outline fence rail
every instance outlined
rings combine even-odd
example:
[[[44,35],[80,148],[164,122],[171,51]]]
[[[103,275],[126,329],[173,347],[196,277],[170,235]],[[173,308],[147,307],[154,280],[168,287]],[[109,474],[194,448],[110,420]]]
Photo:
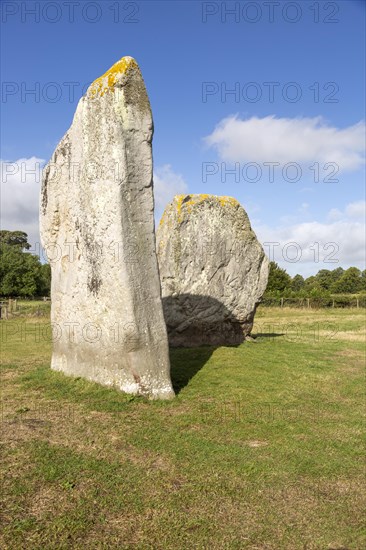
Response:
[[[15,317],[40,317],[49,315],[50,309],[50,299],[39,298],[36,300],[32,299],[10,298],[2,298],[0,301],[0,319],[11,319]]]
[[[304,308],[366,308],[366,295],[333,295],[329,297],[311,297],[307,298],[291,297],[268,297],[264,296],[260,302],[261,306],[270,307],[281,307]]]

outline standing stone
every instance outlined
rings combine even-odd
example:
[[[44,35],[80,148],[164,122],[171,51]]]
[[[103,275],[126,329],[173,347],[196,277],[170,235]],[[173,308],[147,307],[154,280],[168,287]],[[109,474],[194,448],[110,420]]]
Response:
[[[78,376],[117,388],[128,393],[166,399],[174,395],[171,383],[168,344],[163,314],[156,252],[153,214],[152,143],[153,126],[151,110],[143,79],[136,61],[130,57],[124,57],[102,76],[93,82],[79,102],[71,127],[60,142],[44,172],[41,194],[40,221],[42,243],[48,254],[52,271],[51,300],[51,318],[53,325],[53,345],[52,368],[70,375]]]
[[[164,314],[168,330],[169,343],[173,346],[228,345],[235,345],[245,340],[251,332],[256,308],[266,288],[268,277],[269,263],[260,244],[251,228],[249,219],[243,207],[234,198],[209,195],[179,195],[166,207],[157,232],[158,259],[162,289]]]

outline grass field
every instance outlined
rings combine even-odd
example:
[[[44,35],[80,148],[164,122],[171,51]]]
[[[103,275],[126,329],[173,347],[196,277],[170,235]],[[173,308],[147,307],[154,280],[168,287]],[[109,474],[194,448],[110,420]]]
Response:
[[[44,336],[48,317],[24,317],[0,322],[2,333],[2,537],[0,544],[3,549],[106,548],[173,549],[351,549],[360,550],[366,547],[364,524],[365,491],[363,442],[365,310],[258,309],[254,331],[257,340],[235,347],[171,350],[172,376],[177,396],[172,402],[150,402],[50,371],[51,342]]]

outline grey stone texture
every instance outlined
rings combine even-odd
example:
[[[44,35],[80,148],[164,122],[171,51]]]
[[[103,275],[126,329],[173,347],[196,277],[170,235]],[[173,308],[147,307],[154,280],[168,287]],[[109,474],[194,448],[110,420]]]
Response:
[[[93,83],[79,102],[71,127],[61,140],[44,172],[40,202],[40,226],[42,243],[49,255],[52,270],[51,309],[54,337],[52,360],[52,369],[115,387],[125,392],[155,398],[167,399],[174,396],[171,382],[167,333],[164,321],[156,254],[153,212],[152,144],[153,124],[149,101],[142,76],[136,61],[130,57],[124,57]]]
[[[157,231],[157,247],[164,311],[170,345],[178,347],[191,347],[203,345],[236,345],[244,341],[250,335],[257,306],[268,282],[269,262],[251,227],[248,215],[236,199],[229,197],[197,194],[199,195],[177,195],[165,210]]]

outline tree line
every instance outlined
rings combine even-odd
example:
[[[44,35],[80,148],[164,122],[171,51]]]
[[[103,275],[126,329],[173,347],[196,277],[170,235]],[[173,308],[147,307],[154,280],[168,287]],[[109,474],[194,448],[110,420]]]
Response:
[[[270,262],[270,267],[268,284],[266,289],[265,296],[269,298],[284,297],[296,297],[300,298],[317,297],[325,297],[333,295],[350,294],[358,294],[366,292],[366,270],[362,271],[355,267],[351,267],[345,270],[341,266],[332,270],[322,269],[315,275],[305,278],[298,274],[292,277],[282,268],[275,262]]]

